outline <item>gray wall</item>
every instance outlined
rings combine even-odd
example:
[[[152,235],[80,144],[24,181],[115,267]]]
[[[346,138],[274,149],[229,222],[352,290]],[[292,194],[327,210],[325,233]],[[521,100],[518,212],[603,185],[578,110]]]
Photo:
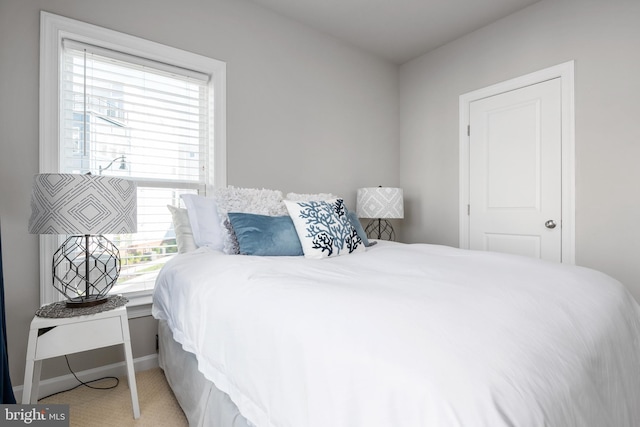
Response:
[[[38,58],[39,9],[45,10],[227,61],[228,67],[228,181],[231,185],[273,188],[297,192],[328,191],[344,195],[352,205],[357,187],[376,185],[400,185],[405,189],[406,217],[402,222],[402,240],[458,246],[458,99],[461,94],[569,60],[576,60],[576,263],[604,271],[625,283],[640,299],[640,263],[635,259],[640,252],[639,191],[640,128],[636,123],[640,112],[635,101],[640,91],[640,2],[633,0],[545,0],[408,63],[398,68],[242,0],[183,1],[155,0],[0,0],[0,217],[2,222],[11,373],[14,384],[22,384],[28,325],[38,304],[38,262],[37,237],[26,234],[31,179],[38,169]],[[146,318],[131,320],[135,357],[153,353],[154,320]],[[80,370],[121,359],[118,352],[97,352],[72,358],[74,368]],[[45,363],[45,376],[66,373],[61,360]]]
[[[398,184],[398,67],[242,0],[175,1],[167,0],[0,0],[0,202],[10,365],[14,385],[22,384],[29,323],[39,303],[38,272],[38,238],[27,233],[31,179],[38,170],[38,112],[39,18],[41,9],[194,52],[227,62],[228,144],[228,184],[239,186],[271,188],[299,192],[330,192],[344,196],[350,206],[354,205],[356,188],[363,186]],[[131,320],[134,358],[154,353],[155,320],[149,317]],[[116,349],[73,356],[70,361],[76,371],[122,360],[121,350]],[[45,361],[43,377],[67,374],[64,360]]]
[[[406,241],[433,243],[458,246],[458,121],[459,95],[570,60],[575,60],[576,152],[576,263],[597,269],[621,280],[640,301],[640,220],[640,166],[640,135],[638,98],[640,91],[640,2],[632,0],[544,0],[522,11],[481,29],[401,66],[400,70],[401,136],[400,156],[401,182],[408,200],[402,234]]]

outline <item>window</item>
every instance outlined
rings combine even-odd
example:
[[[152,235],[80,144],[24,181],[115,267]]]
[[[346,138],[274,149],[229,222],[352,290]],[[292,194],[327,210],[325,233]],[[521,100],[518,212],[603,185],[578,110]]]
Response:
[[[125,293],[152,290],[158,270],[177,249],[167,204],[179,205],[179,195],[185,192],[204,192],[207,184],[206,178],[208,139],[208,76],[177,69],[165,71],[161,64],[146,63],[140,64],[139,58],[127,56],[64,38],[63,43],[60,82],[60,171],[67,173],[113,175],[135,180],[138,185],[138,233],[130,235],[107,236],[119,248],[122,264],[120,276],[112,292]]]
[[[137,304],[149,303],[157,272],[177,249],[167,204],[180,206],[180,193],[205,193],[209,187],[225,185],[225,165],[224,100],[225,64],[219,61],[65,18],[43,12],[41,26],[41,172],[88,173],[123,177],[136,181],[138,186],[138,234],[107,236],[119,248],[122,263],[120,276],[111,293],[124,293]],[[48,303],[58,298],[47,279],[51,277],[47,263],[56,247],[58,239],[41,235],[41,303]]]

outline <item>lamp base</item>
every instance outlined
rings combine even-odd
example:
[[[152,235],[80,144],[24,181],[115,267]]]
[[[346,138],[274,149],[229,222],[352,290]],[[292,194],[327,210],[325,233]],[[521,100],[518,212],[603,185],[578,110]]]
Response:
[[[53,287],[67,297],[67,307],[89,307],[106,302],[109,291],[119,276],[121,264],[118,249],[107,239],[103,236],[81,235],[75,235],[69,237],[54,254],[53,263]]]
[[[90,307],[102,304],[107,302],[108,298],[107,296],[91,296],[87,297],[79,297],[70,299],[65,301],[66,307],[69,308],[77,308]]]
[[[369,238],[374,238],[395,241],[395,232],[391,224],[388,220],[384,219],[372,219],[366,227],[365,232]]]

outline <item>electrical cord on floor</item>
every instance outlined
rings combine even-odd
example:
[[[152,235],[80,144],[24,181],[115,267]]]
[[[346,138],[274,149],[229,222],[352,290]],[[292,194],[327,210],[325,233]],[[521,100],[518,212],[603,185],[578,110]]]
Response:
[[[38,401],[48,398],[52,396],[56,395],[73,390],[81,386],[85,386],[92,389],[101,390],[107,390],[116,388],[119,384],[119,378],[112,376],[107,376],[92,380],[88,381],[84,381],[80,380],[72,369],[69,362],[67,354],[65,357],[66,363],[68,368],[71,373],[79,383],[79,384],[71,388],[54,393],[51,394],[38,399]],[[115,384],[111,386],[103,387],[96,387],[89,384],[100,381],[106,380],[111,379],[115,380]]]

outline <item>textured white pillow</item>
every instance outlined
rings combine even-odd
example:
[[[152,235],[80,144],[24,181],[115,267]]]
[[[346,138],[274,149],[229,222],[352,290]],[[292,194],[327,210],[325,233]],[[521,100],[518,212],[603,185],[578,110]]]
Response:
[[[295,193],[291,192],[286,195],[286,200],[297,201],[321,201],[333,199],[337,199],[337,196],[330,193],[319,193],[315,194]]]
[[[349,219],[347,210],[342,199],[337,198],[332,200],[320,201],[297,202],[284,200],[295,227],[306,258],[323,258],[349,254],[360,251],[366,251],[365,246]]]
[[[223,251],[228,254],[237,253],[237,244],[233,241],[231,233],[225,228],[225,222],[228,222],[228,212],[248,213],[272,216],[281,216],[289,214],[283,202],[283,195],[281,191],[265,189],[241,188],[230,186],[229,187],[216,189],[214,191],[214,197],[217,204],[218,213],[220,221],[220,226],[223,231]]]
[[[172,216],[172,220],[177,242],[178,253],[185,253],[193,251],[197,249],[189,219],[187,209],[180,208],[172,205],[166,205]]]
[[[194,240],[197,247],[207,246],[217,250],[222,250],[224,246],[223,233],[217,207],[216,200],[210,197],[205,197],[193,194],[183,194],[181,197],[187,209],[189,220],[193,233]]]

